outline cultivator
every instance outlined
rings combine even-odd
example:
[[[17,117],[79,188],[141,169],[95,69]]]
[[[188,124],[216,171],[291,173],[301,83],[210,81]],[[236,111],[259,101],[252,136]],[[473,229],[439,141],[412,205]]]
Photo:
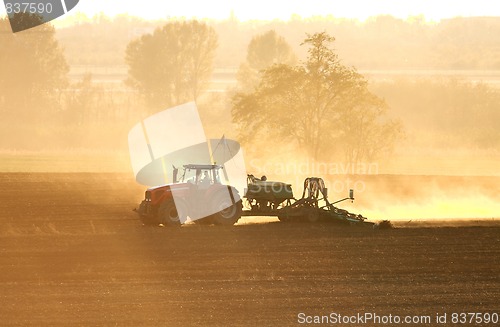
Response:
[[[294,199],[291,184],[267,181],[264,175],[260,180],[252,175],[248,175],[247,183],[248,187],[246,192],[247,204],[250,210],[243,211],[243,214],[247,216],[277,216],[280,221],[287,222],[295,221],[298,222],[307,222],[330,221],[348,224],[368,224],[373,225],[373,223],[365,222],[366,218],[361,215],[354,214],[333,205],[346,200],[354,200],[353,190],[350,190],[348,197],[331,203],[328,199],[328,190],[325,186],[323,179],[316,177],[305,178],[303,191],[301,199]]]

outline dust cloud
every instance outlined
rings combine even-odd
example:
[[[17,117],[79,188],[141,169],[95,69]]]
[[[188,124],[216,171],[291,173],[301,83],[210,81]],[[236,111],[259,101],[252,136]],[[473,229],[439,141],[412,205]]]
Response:
[[[319,164],[305,160],[293,159],[280,154],[281,161],[263,158],[259,160],[255,159],[247,164],[247,169],[257,176],[266,175],[269,180],[286,182],[292,184],[295,198],[302,197],[303,184],[304,178],[314,176],[323,178],[328,191],[330,203],[347,197],[350,189],[354,190],[355,202],[345,201],[336,204],[341,208],[364,216],[373,221],[388,219],[404,221],[470,219],[485,219],[500,218],[500,176],[468,176],[437,174],[418,175],[414,174],[392,174],[382,173],[378,170],[380,166],[375,163],[360,166],[351,170],[340,163]]]
[[[469,177],[447,176],[408,176],[386,175],[366,180],[366,187],[364,191],[359,193],[355,206],[364,215],[373,219],[406,220],[442,220],[465,219],[491,219],[500,217],[500,192],[498,188],[500,177]]]

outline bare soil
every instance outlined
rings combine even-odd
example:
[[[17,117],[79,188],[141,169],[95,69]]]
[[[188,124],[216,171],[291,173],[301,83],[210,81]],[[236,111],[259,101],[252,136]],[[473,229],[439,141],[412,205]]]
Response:
[[[371,312],[381,315],[431,315],[459,312],[500,312],[500,226],[421,227],[380,230],[323,224],[247,223],[230,227],[188,225],[180,228],[143,227],[132,210],[141,199],[145,190],[124,174],[47,174],[7,173],[0,176],[0,325],[75,326],[117,325],[138,326],[180,326],[203,325],[226,326],[297,326],[297,315],[302,312],[308,315],[327,315],[333,312],[344,315]]]

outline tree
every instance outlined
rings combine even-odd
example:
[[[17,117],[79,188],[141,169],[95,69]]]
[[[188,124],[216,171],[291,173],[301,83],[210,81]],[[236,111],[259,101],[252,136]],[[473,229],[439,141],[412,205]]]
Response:
[[[213,28],[197,21],[189,22],[171,22],[156,30],[151,34],[146,34],[128,44],[126,51],[126,62],[129,68],[127,84],[139,90],[144,96],[148,105],[152,108],[162,108],[182,103],[191,100],[196,100],[200,94],[206,87],[212,73],[214,56],[217,45],[217,36]]]
[[[296,64],[296,58],[291,47],[282,36],[279,36],[273,29],[263,34],[258,35],[252,38],[247,48],[247,53],[246,62],[240,66],[237,77],[240,88],[247,91],[251,90],[258,84],[259,76],[259,71],[266,69],[275,64]]]
[[[247,49],[247,61],[250,67],[257,70],[261,70],[269,67],[274,64],[284,63],[288,64],[292,64],[296,62],[296,59],[291,47],[282,36],[278,35],[273,29],[265,33],[255,36],[250,42]]]
[[[294,66],[285,64],[275,65],[263,71],[262,77],[255,91],[248,93],[236,93],[233,99],[232,119],[240,125],[240,135],[244,141],[260,133],[285,140],[295,141],[310,154],[313,159],[326,159],[333,149],[341,149],[347,163],[354,165],[364,160],[371,160],[385,151],[390,149],[400,132],[399,123],[383,119],[386,106],[384,101],[368,91],[366,79],[353,68],[344,66],[329,45],[335,40],[324,32],[307,36],[303,44],[309,47],[307,61],[302,64]]]
[[[0,19],[0,110],[4,120],[11,119],[16,119],[25,123],[29,121],[37,121],[50,115],[50,111],[59,105],[56,99],[58,92],[67,85],[67,74],[69,70],[62,50],[55,37],[55,29],[49,24],[44,24],[32,29],[15,34],[11,33],[8,19]],[[39,16],[28,14],[17,14],[12,18],[15,24],[36,24],[42,20]]]

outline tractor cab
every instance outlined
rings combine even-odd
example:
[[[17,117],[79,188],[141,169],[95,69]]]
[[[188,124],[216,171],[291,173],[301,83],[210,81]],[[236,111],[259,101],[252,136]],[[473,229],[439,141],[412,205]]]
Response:
[[[224,168],[220,165],[207,165],[193,164],[183,165],[183,170],[182,174],[178,180],[177,177],[178,173],[178,168],[174,168],[173,177],[174,182],[181,183],[188,183],[196,185],[200,188],[207,188],[215,184],[221,184],[220,170]]]
[[[223,184],[221,180],[221,171],[224,166],[205,164],[189,164],[184,166],[180,175],[179,169],[174,167],[173,174],[173,183],[150,188],[146,191],[145,198],[137,211],[145,224],[151,224],[160,223],[166,225],[173,225],[184,223],[188,216],[194,223],[206,224],[233,225],[241,217],[242,209],[241,199],[236,189],[228,184],[225,177]]]

